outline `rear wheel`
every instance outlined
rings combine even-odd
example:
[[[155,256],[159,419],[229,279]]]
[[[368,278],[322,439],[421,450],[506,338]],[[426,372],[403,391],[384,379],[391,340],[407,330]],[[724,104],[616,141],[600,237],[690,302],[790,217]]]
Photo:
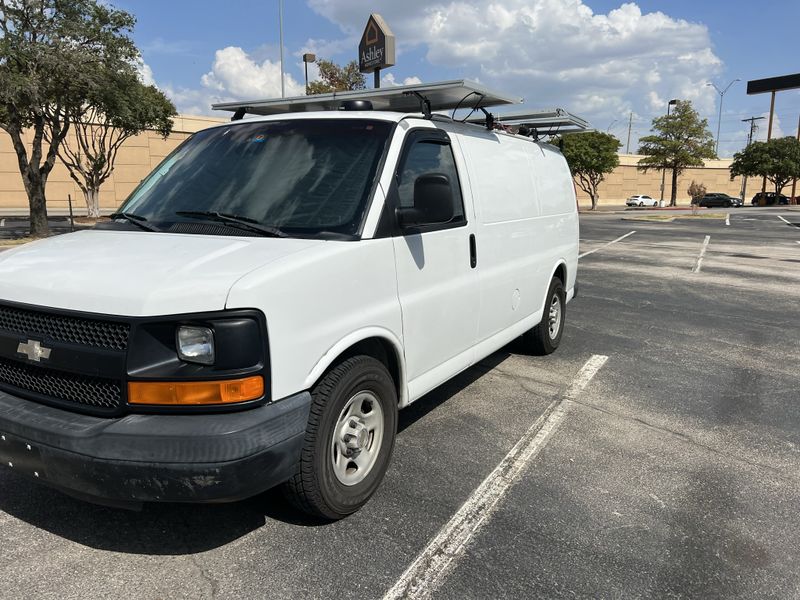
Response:
[[[551,281],[547,296],[544,312],[541,322],[523,335],[523,342],[530,352],[537,355],[546,355],[552,353],[558,348],[563,332],[566,314],[566,296],[562,282],[558,277],[554,277]]]
[[[379,486],[388,467],[394,444],[397,426],[397,395],[392,377],[381,362],[369,356],[355,356],[344,361],[329,371],[312,391],[312,403],[301,458],[290,481],[285,484],[284,491],[291,502],[306,513],[333,520],[342,518],[356,511],[367,502]]]

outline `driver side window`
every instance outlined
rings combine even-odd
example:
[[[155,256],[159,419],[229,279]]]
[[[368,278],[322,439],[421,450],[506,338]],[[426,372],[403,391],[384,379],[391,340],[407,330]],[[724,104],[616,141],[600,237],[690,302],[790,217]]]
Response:
[[[465,223],[463,203],[457,171],[451,147],[446,141],[422,139],[414,142],[406,156],[404,163],[398,174],[398,208],[409,208],[414,206],[414,188],[416,180],[421,176],[435,173],[446,175],[450,183],[452,190],[454,219],[447,225]]]

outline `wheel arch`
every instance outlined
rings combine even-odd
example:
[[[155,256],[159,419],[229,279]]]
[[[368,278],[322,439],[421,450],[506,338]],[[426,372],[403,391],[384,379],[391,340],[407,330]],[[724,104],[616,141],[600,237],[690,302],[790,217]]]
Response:
[[[331,347],[319,360],[309,373],[304,383],[304,389],[310,389],[321,379],[328,370],[347,358],[360,354],[371,356],[384,364],[394,380],[399,406],[405,405],[407,396],[407,388],[405,378],[406,369],[402,344],[397,336],[387,329],[376,327],[370,327],[351,333]]]
[[[568,269],[567,262],[564,258],[560,258],[552,269],[550,278],[547,281],[547,286],[543,295],[541,305],[542,311],[544,311],[548,301],[547,295],[549,290],[550,283],[554,277],[558,276],[562,283],[566,292],[568,292],[568,283],[567,278],[568,274],[567,267]]]

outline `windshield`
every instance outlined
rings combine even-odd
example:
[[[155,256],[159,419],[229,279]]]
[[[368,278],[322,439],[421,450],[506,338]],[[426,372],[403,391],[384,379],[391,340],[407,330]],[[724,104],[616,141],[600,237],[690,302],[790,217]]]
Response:
[[[336,233],[353,236],[359,232],[378,167],[386,147],[392,123],[360,119],[298,119],[282,121],[240,123],[199,132],[182,144],[146,178],[123,205],[118,214],[125,213],[158,225],[160,231],[181,230],[170,226],[205,220],[202,213],[208,214],[209,225],[215,222],[214,213],[227,215],[272,228],[288,234]]]

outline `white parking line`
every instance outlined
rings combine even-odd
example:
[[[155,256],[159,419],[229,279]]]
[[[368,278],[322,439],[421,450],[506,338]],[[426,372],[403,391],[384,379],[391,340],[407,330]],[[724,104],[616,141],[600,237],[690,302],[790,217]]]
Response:
[[[786,223],[791,225],[791,223],[783,217],[781,215],[777,215],[777,217]]]
[[[426,598],[431,594],[464,554],[467,545],[483,525],[489,521],[504,496],[515,482],[519,480],[529,462],[539,453],[565,416],[568,402],[575,399],[609,358],[602,355],[593,355],[583,366],[563,397],[551,404],[552,412],[545,412],[528,430],[500,463],[473,493],[384,596],[384,600]]]
[[[725,225],[728,226],[730,225],[730,216],[729,212],[726,216]]]
[[[706,235],[704,240],[696,263],[692,270],[693,273],[697,273],[700,272],[703,259],[708,245],[710,240],[710,235]]]
[[[5,227],[5,225],[6,219],[0,219],[0,227]]]
[[[626,234],[599,247],[579,255],[579,258],[582,258],[593,253],[603,249],[628,237],[637,231],[634,230]]]

